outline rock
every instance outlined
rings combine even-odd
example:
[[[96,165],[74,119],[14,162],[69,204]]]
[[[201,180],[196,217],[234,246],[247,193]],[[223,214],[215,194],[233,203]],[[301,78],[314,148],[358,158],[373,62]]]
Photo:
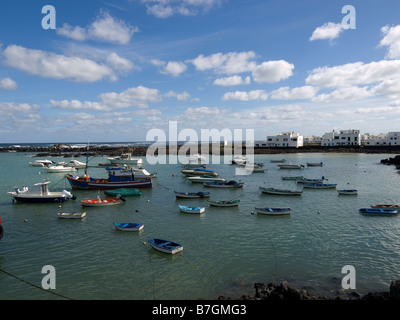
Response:
[[[400,300],[400,279],[399,279],[391,282],[390,287],[390,299],[393,300]]]

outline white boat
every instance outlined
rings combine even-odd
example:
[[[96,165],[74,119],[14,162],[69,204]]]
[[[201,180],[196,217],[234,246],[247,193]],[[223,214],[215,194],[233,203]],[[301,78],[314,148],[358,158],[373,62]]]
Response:
[[[45,167],[45,166],[53,164],[54,163],[50,160],[45,159],[43,160],[36,160],[32,162],[29,162],[30,166],[37,167]]]
[[[69,167],[73,167],[79,169],[86,168],[86,163],[81,162],[77,160],[72,159],[69,163],[64,165],[64,166]]]
[[[116,229],[118,230],[131,232],[132,231],[139,231],[143,229],[144,228],[144,224],[142,223],[113,223]]]
[[[200,176],[189,177],[186,179],[193,183],[214,182],[215,181],[224,181],[226,180],[220,177],[206,175],[202,175]]]
[[[286,215],[290,214],[291,208],[273,208],[269,207],[263,208],[257,208],[256,206],[255,210],[258,214],[271,215],[275,216],[278,215]]]
[[[218,173],[212,170],[207,170],[203,168],[196,168],[194,169],[185,169],[181,170],[181,173],[189,177],[192,176],[208,175],[211,176],[218,176]]]
[[[54,166],[50,166],[43,168],[49,173],[56,173],[69,172],[73,172],[77,171],[77,168],[73,167],[71,167],[60,165],[52,165]]]
[[[175,254],[180,252],[183,250],[183,246],[180,244],[170,241],[157,238],[153,238],[148,240],[152,248],[161,252],[171,254]]]
[[[142,158],[134,157],[133,158],[131,153],[123,153],[125,154],[121,154],[121,156],[106,158],[109,160],[110,164],[126,164],[135,165],[142,164],[143,162]]]
[[[72,219],[81,219],[85,217],[86,216],[86,212],[60,212],[56,214],[59,218]]]
[[[261,187],[259,187],[262,193],[278,195],[301,195],[303,191],[293,190],[280,189],[272,188],[268,188],[260,186]]]
[[[23,189],[15,188],[15,192],[7,192],[12,195],[14,199],[19,202],[37,203],[50,202],[60,202],[65,201],[71,199],[76,199],[76,197],[66,190],[64,190],[61,192],[50,192],[48,188],[50,181],[46,179],[44,182],[34,184],[34,186],[30,189],[25,186],[21,188]]]
[[[232,165],[233,164],[241,165],[246,164],[247,160],[247,158],[243,156],[239,155],[235,156],[231,161]]]
[[[185,213],[198,214],[204,213],[205,211],[205,207],[195,207],[180,205],[178,205],[178,206],[180,210],[181,211]]]
[[[300,164],[278,164],[277,166],[281,169],[300,169],[304,168],[304,165]]]
[[[240,200],[219,200],[221,201],[215,200],[208,200],[210,206],[225,207],[229,207],[238,206],[240,202]]]
[[[133,170],[135,178],[156,178],[157,173],[149,173],[146,169],[140,168],[133,168]]]

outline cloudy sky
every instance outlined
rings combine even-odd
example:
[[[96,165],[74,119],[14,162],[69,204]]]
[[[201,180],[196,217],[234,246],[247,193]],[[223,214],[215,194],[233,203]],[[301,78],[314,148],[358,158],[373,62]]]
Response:
[[[400,130],[400,2],[396,0],[331,1],[327,0],[94,0],[87,1],[36,0],[2,0],[0,6],[0,143],[49,142],[108,142],[145,140],[150,129],[164,130],[168,139],[168,124],[175,120],[179,130],[192,129],[200,134],[200,129],[235,130],[253,129],[255,139],[259,140],[282,131],[294,131],[306,136],[321,135],[332,130],[359,129],[363,133],[376,134]]]

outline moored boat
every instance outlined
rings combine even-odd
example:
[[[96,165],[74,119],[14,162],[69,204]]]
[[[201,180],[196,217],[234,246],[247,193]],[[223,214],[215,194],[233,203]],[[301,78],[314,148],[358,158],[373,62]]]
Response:
[[[69,172],[73,172],[77,171],[77,168],[70,166],[58,165],[54,165],[52,166],[44,167],[45,170],[49,173],[60,173]]]
[[[362,208],[358,210],[365,215],[394,215],[398,213],[398,210],[386,208]]]
[[[181,172],[182,173],[187,176],[189,177],[206,175],[209,176],[213,176],[217,177],[218,175],[218,173],[212,170],[207,170],[203,168],[196,168],[194,169],[182,169]]]
[[[141,193],[140,190],[135,188],[118,188],[120,189],[105,190],[104,193],[109,196],[115,196],[119,195],[123,197],[128,196],[135,196],[142,195],[142,191]]]
[[[171,254],[175,254],[182,251],[183,250],[183,246],[181,244],[174,242],[157,238],[153,238],[148,240],[152,248],[161,252]]]
[[[121,204],[121,203],[126,200],[118,196],[110,198],[100,198],[100,196],[97,197],[99,198],[93,199],[89,199],[81,200],[81,201],[82,206],[92,207],[96,207],[109,206]]]
[[[188,177],[187,180],[191,182],[197,182],[201,183],[208,182],[224,182],[225,180],[224,178],[217,176],[203,175],[198,176]]]
[[[238,188],[243,187],[244,183],[242,182],[238,182],[233,180],[227,181],[229,182],[223,181],[205,182],[203,185],[207,187],[211,187],[226,188]]]
[[[210,197],[210,192],[198,192],[194,193],[184,192],[180,192],[174,191],[176,198],[189,198],[187,199],[196,198],[206,198]]]
[[[400,205],[392,204],[374,204],[376,205],[371,205],[372,208],[376,208],[391,209],[396,209],[394,210],[400,209]]]
[[[257,213],[267,215],[286,215],[290,214],[291,208],[287,207],[268,207],[262,208],[256,207],[255,210]]]
[[[143,159],[142,158],[132,157],[132,154],[130,153],[124,153],[119,156],[107,158],[112,165],[117,164],[138,165],[143,163]]]
[[[304,168],[304,165],[300,164],[278,164],[277,166],[281,169],[300,169]]]
[[[32,162],[29,162],[30,166],[37,167],[44,167],[50,165],[54,164],[53,163],[53,161],[45,159],[43,160],[36,160]]]
[[[331,189],[336,188],[337,184],[332,184],[314,183],[306,183],[302,186],[305,188],[320,189]]]
[[[303,176],[282,176],[281,179],[284,180],[297,180],[302,179],[305,177]]]
[[[126,231],[139,231],[143,229],[144,228],[144,224],[142,223],[113,223],[115,227],[117,230]]]
[[[337,190],[339,195],[357,195],[358,193],[357,189],[339,189],[341,190]]]
[[[323,177],[320,179],[315,179],[301,178],[296,180],[297,183],[316,183],[321,184],[326,179]]]
[[[86,216],[86,212],[61,212],[57,213],[58,218],[71,219],[81,219],[85,217]]]
[[[205,211],[205,207],[195,207],[180,205],[178,205],[178,206],[180,210],[181,211],[185,213],[198,214],[204,213]]]
[[[316,163],[312,162],[307,162],[307,164],[306,162],[307,166],[323,166],[324,165],[323,162]]]
[[[292,196],[297,195],[301,195],[303,191],[301,190],[290,190],[284,189],[270,188],[259,186],[261,187],[259,187],[262,193],[278,195],[290,195]]]
[[[210,206],[225,207],[229,207],[238,206],[240,202],[240,200],[208,200]]]
[[[71,199],[76,199],[76,197],[72,195],[69,191],[65,190],[61,192],[53,192],[49,191],[48,186],[51,180],[45,179],[43,182],[37,183],[30,189],[25,186],[21,189],[16,187],[14,192],[7,192],[12,195],[14,199],[19,202],[37,203],[54,202],[62,202]]]

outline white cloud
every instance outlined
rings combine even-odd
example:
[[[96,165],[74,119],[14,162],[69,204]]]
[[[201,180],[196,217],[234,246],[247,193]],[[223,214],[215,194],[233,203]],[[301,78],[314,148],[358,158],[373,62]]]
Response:
[[[147,13],[155,16],[159,18],[167,18],[177,14],[185,16],[193,16],[198,14],[201,12],[206,12],[216,6],[220,5],[223,0],[141,0],[142,3],[146,4],[147,9]]]
[[[337,87],[347,87],[357,85],[363,85],[376,83],[393,78],[397,78],[400,77],[400,60],[381,60],[381,61],[364,64],[363,62],[357,62],[331,67],[320,67],[313,70],[305,80],[307,84],[328,88]]]
[[[350,101],[354,101],[360,99],[361,99],[372,96],[372,94],[368,89],[368,87],[346,87],[344,88],[340,88],[330,93],[326,94],[321,94],[312,99],[312,101],[317,102],[323,102],[327,103],[327,102]]]
[[[183,62],[175,61],[172,61],[168,62],[161,72],[164,74],[166,74],[174,76],[178,76],[185,71],[186,71],[187,67]]]
[[[88,39],[97,41],[114,43],[123,45],[129,43],[134,33],[139,31],[138,27],[133,27],[121,20],[113,17],[106,11],[102,11],[94,22],[85,27],[74,26],[64,23],[62,27],[55,29],[57,33],[72,39],[80,41],[88,40]]]
[[[268,99],[268,94],[263,90],[253,90],[248,92],[244,91],[240,91],[230,92],[225,93],[222,98],[223,101],[230,100],[239,100],[243,101],[260,100],[264,100],[264,101]]]
[[[93,82],[101,80],[105,77],[110,77],[111,80],[114,77],[113,72],[110,68],[104,65],[101,65],[91,60],[78,57],[69,57],[40,50],[29,49],[15,45],[9,45],[3,52],[3,63],[8,66],[36,75],[47,78],[74,80],[78,82]]]
[[[114,52],[107,56],[107,63],[112,67],[117,70],[125,72],[129,71],[134,67],[133,63],[129,60],[119,56],[119,55]]]
[[[25,114],[31,114],[36,113],[39,111],[40,107],[37,105],[31,105],[27,103],[23,103],[5,102],[0,102],[0,115],[4,116],[7,115],[15,115],[24,113]]]
[[[249,76],[248,76],[245,78],[243,80],[241,76],[234,75],[236,76],[233,76],[221,78],[216,79],[214,82],[215,85],[224,86],[232,86],[237,85],[250,84],[251,81]]]
[[[100,101],[98,102],[86,101],[82,102],[78,100],[62,100],[58,101],[54,100],[50,100],[52,107],[57,108],[73,110],[84,110],[109,111],[122,108],[134,107],[141,108],[147,108],[150,102],[160,102],[162,98],[157,89],[146,88],[146,87],[141,86],[130,88],[120,93],[111,92],[99,94]]]
[[[185,101],[189,99],[191,97],[189,93],[185,91],[181,93],[178,93],[172,90],[163,95],[166,97],[174,97],[179,101]]]
[[[311,86],[302,86],[304,87],[299,87],[291,89],[288,87],[282,87],[278,89],[273,91],[269,94],[271,99],[282,100],[306,99],[312,99],[315,95],[318,90],[319,89]]]
[[[317,28],[313,31],[312,35],[309,39],[310,41],[327,39],[332,40],[338,37],[343,30],[341,23],[337,23],[330,22],[326,23],[322,26]]]
[[[256,57],[255,52],[249,51],[247,52],[230,52],[226,54],[217,53],[207,56],[201,54],[197,57],[191,61],[194,65],[196,69],[201,71],[212,70],[219,73],[228,74],[232,74],[253,71],[256,67],[256,62],[250,61]]]
[[[380,42],[380,46],[388,46],[388,51],[386,57],[390,59],[393,59],[400,58],[400,25],[399,25],[392,27],[386,26],[382,28],[381,29],[382,32],[384,36],[382,40]]]
[[[278,82],[285,79],[289,78],[293,74],[292,70],[294,69],[294,65],[287,62],[283,60],[276,61],[270,61],[264,62],[260,65],[255,68],[252,74],[254,80],[259,83],[263,83],[265,82],[269,83]]]
[[[5,90],[16,90],[18,89],[18,85],[17,84],[13,79],[9,78],[4,78],[0,79],[0,89]]]

